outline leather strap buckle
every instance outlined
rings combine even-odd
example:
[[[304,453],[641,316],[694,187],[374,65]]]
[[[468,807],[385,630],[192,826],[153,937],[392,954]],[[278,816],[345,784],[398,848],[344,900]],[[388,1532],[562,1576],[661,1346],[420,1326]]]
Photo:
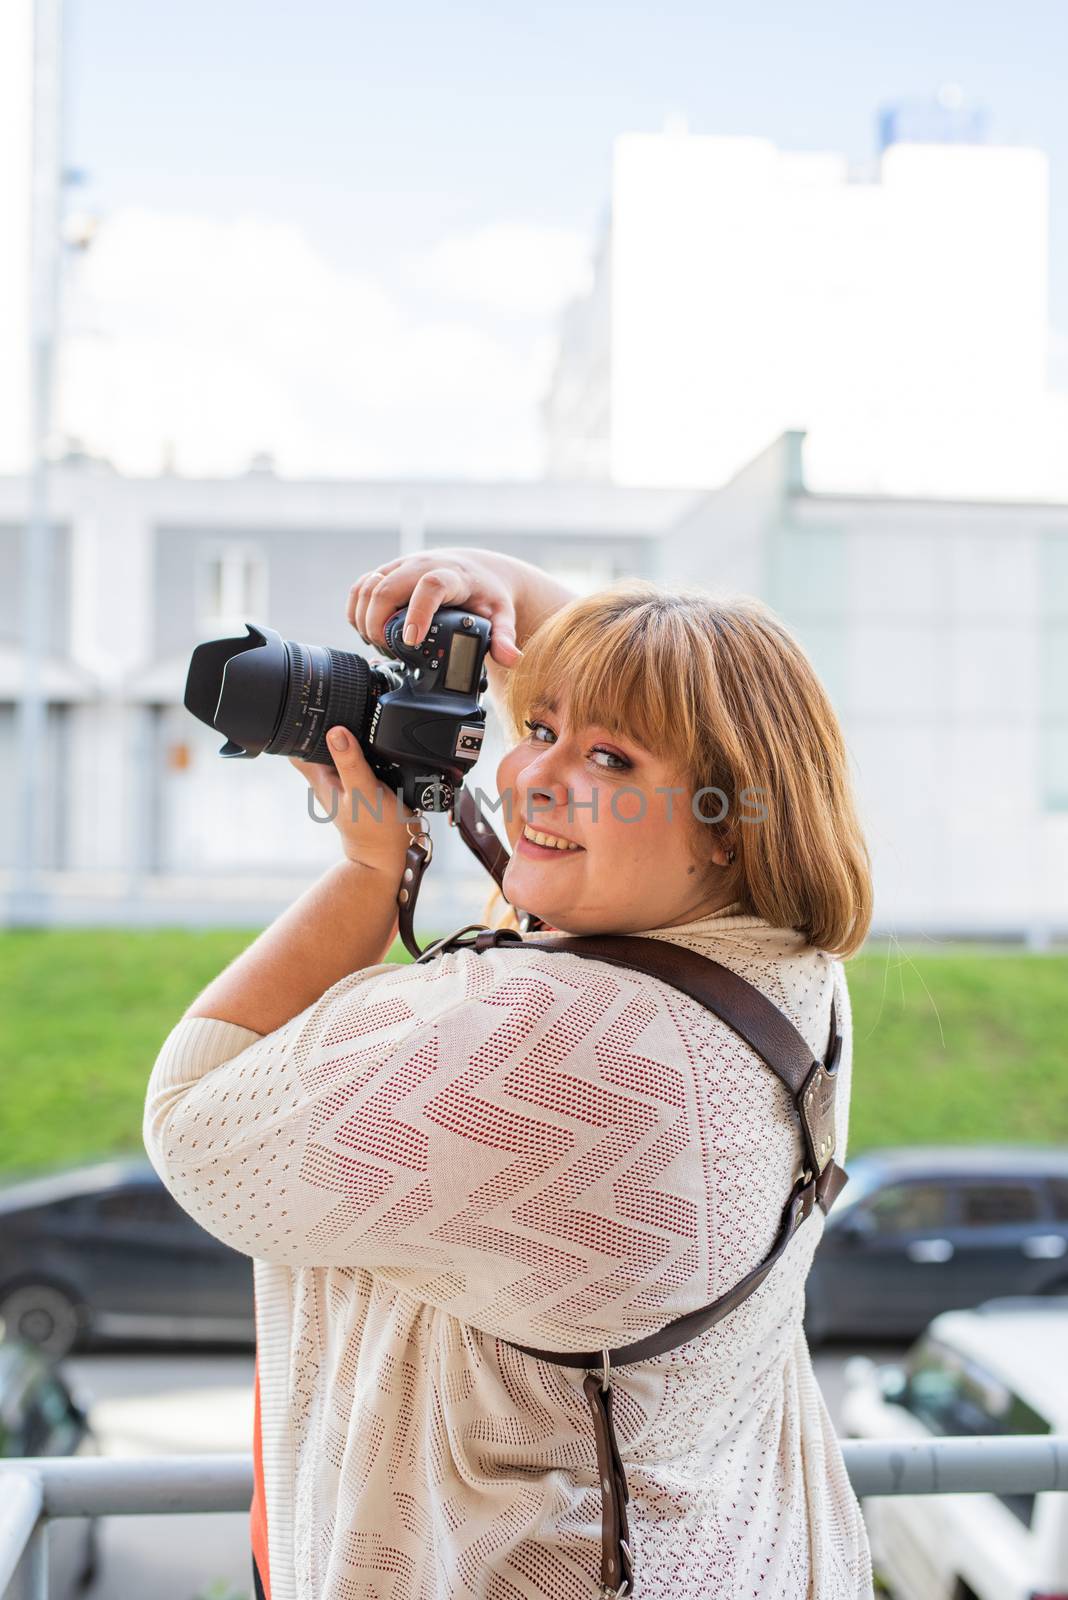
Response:
[[[608,1390],[610,1383],[610,1360],[608,1348],[602,1348],[601,1354],[602,1358],[601,1365],[601,1382],[600,1386],[602,1391]],[[593,1375],[596,1369],[587,1369]]]
[[[421,954],[414,958],[413,964],[425,962],[448,949],[473,947],[478,935],[486,931],[484,923],[466,925],[450,934],[444,936],[423,950]],[[464,938],[469,932],[475,936],[470,939]]]

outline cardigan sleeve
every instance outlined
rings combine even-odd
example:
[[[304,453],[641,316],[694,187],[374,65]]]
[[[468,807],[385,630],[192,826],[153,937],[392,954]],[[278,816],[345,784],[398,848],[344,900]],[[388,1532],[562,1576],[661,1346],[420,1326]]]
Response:
[[[797,1140],[783,1086],[729,1027],[689,997],[650,977],[571,954],[512,949],[442,954],[431,964],[375,967],[350,975],[277,1031],[263,1036],[212,1018],[179,1021],[160,1051],[148,1084],[143,1130],[146,1149],[161,1179],[180,1205],[211,1234],[250,1257],[286,1266],[366,1268],[490,1331],[529,1341],[534,1331],[582,1349],[592,1331],[635,1335],[707,1302],[770,1246],[791,1180]],[[737,1211],[737,1226],[724,1254],[716,1238]],[[536,1314],[553,1302],[561,1313],[554,1323]],[[702,1060],[712,1046],[714,1075]]]

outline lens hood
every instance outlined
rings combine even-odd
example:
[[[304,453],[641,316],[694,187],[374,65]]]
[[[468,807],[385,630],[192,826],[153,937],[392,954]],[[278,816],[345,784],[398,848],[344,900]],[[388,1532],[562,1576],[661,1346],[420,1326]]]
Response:
[[[219,753],[224,756],[250,758],[258,756],[274,739],[285,700],[289,674],[287,651],[281,635],[273,629],[246,623],[247,637],[217,639],[200,644],[193,650],[184,695],[184,706],[203,723],[227,732],[227,742]]]

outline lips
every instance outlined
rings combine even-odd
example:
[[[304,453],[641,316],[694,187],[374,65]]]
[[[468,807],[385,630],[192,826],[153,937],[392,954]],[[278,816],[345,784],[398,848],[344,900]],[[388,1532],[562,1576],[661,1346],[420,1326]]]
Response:
[[[584,853],[584,847],[564,848],[553,845],[539,845],[521,832],[517,839],[515,849],[519,854],[544,860],[557,857],[562,858],[573,858],[580,853]],[[564,837],[559,835],[551,835],[551,837]]]
[[[530,823],[526,825],[530,827],[535,831],[553,839],[558,839],[567,844],[575,845],[579,848],[583,848],[577,842],[553,830]],[[525,833],[521,831],[521,837],[526,837]]]

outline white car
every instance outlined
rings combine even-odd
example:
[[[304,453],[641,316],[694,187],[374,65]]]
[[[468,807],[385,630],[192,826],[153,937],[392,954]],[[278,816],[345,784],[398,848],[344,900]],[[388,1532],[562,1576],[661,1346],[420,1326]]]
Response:
[[[878,1365],[863,1356],[851,1358],[843,1371],[847,1386],[840,1416],[845,1437],[861,1439],[927,1439],[936,1436],[1068,1434],[1068,1297],[1016,1297],[988,1301],[971,1310],[947,1311],[935,1317],[898,1365]],[[982,1493],[868,1497],[862,1502],[876,1568],[896,1600],[1068,1600],[1068,1493]]]

